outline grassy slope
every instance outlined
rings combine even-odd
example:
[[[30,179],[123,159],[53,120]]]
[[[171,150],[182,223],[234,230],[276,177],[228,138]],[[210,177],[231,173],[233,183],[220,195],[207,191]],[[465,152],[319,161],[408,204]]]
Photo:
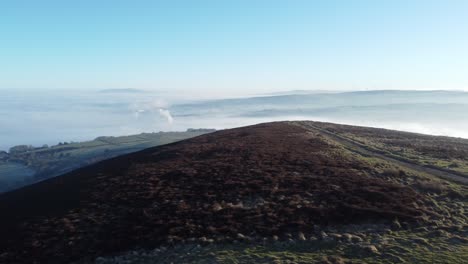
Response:
[[[468,139],[434,136],[380,129],[374,129],[351,126],[338,126],[333,124],[323,123],[317,123],[322,127],[328,130],[356,141],[374,149],[384,151],[391,155],[411,161],[421,165],[432,166],[441,169],[457,172],[464,174],[468,174]]]
[[[360,160],[372,167],[378,173],[369,176],[382,178],[393,183],[400,184],[410,187],[425,196],[429,201],[431,207],[441,215],[428,220],[428,224],[417,227],[386,226],[382,227],[364,226],[340,226],[323,228],[330,237],[322,238],[315,233],[305,234],[306,242],[293,234],[289,240],[277,241],[267,238],[263,241],[240,241],[234,244],[209,244],[202,242],[198,244],[191,244],[166,248],[160,248],[155,251],[147,251],[133,252],[117,256],[118,259],[125,259],[132,263],[293,263],[464,263],[468,257],[468,219],[467,215],[468,205],[468,188],[464,185],[438,178],[426,173],[409,169],[375,157],[363,156],[346,148],[329,138],[325,138],[327,142],[336,146],[336,155]],[[363,240],[350,242],[337,237],[345,232],[358,236]],[[110,257],[99,259],[100,263],[111,263],[116,259]],[[380,136],[376,135],[362,142],[377,142]],[[363,140],[355,133],[346,133],[347,136]],[[388,145],[380,144],[378,149],[385,150]],[[377,251],[371,252],[367,246],[374,246]],[[437,138],[439,146],[443,144],[443,139]],[[427,159],[435,160],[434,155],[428,155]],[[426,147],[430,145],[430,140],[426,139]],[[377,143],[369,144],[376,147]],[[447,155],[448,162],[452,162]]]

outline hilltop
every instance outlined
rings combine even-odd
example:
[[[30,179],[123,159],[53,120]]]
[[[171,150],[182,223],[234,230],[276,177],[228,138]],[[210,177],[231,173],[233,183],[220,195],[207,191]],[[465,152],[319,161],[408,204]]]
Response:
[[[430,251],[433,260],[456,263],[467,256],[466,176],[468,140],[429,136],[385,130],[314,122],[276,122],[220,131],[114,158],[0,196],[0,211],[5,212],[0,219],[0,263],[65,263],[75,261],[86,263],[92,261],[112,263],[114,254],[123,254],[122,258],[153,256],[152,262],[217,262],[228,263],[230,259],[245,263],[290,260],[300,263],[314,262],[335,263],[366,259],[368,263],[392,263],[400,261],[426,262]],[[136,250],[134,254],[126,255],[128,250]]]

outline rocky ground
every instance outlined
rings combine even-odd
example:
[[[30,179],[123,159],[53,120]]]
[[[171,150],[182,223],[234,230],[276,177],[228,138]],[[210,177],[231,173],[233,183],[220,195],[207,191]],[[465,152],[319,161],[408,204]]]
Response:
[[[278,122],[222,131],[112,159],[33,186],[0,196],[0,210],[10,213],[1,219],[0,262],[11,263],[187,263],[272,263],[393,263],[397,262],[420,263],[458,263],[467,256],[467,191],[465,185],[445,180],[410,167],[402,167],[387,160],[363,154],[302,123],[294,122]]]

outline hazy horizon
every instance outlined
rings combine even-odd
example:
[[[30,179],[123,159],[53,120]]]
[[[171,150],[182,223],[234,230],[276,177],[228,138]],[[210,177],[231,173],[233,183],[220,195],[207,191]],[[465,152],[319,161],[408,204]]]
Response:
[[[468,100],[465,96],[442,96],[436,91],[468,91],[468,33],[468,2],[460,0],[442,1],[343,1],[287,1],[243,0],[231,2],[209,0],[195,1],[114,1],[108,0],[96,1],[21,0],[2,3],[0,54],[0,149],[19,144],[55,144],[61,141],[79,141],[101,136],[119,135],[162,130],[182,130],[190,127],[225,128],[273,120],[306,119],[382,127],[432,134],[468,137],[468,127],[463,125],[468,118],[465,113]],[[435,96],[417,94],[406,100],[399,97],[350,97],[335,95],[339,92],[376,91],[434,91]],[[274,98],[268,101],[256,98],[292,94],[298,95],[282,100]],[[317,96],[321,93],[330,93],[336,96]]]
[[[298,91],[284,92],[277,94],[221,98],[217,97],[195,96],[184,93],[157,92],[133,90],[111,90],[98,91],[82,91],[58,90],[52,93],[45,93],[41,91],[27,92],[13,91],[3,92],[0,102],[0,121],[2,128],[0,135],[0,150],[6,150],[11,146],[24,144],[38,146],[45,144],[53,145],[62,142],[91,140],[99,136],[118,136],[161,131],[183,131],[189,128],[211,128],[222,129],[254,124],[262,122],[290,120],[310,120],[386,128],[412,132],[468,138],[468,126],[464,120],[468,120],[468,93],[452,91],[389,91],[329,92]]]

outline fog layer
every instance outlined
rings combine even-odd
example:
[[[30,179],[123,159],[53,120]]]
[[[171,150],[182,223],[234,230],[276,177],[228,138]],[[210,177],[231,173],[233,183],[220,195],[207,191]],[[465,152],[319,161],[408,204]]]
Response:
[[[178,131],[190,128],[215,128],[220,129],[278,120],[312,120],[378,127],[430,134],[468,138],[468,92],[434,91],[377,91],[334,93],[308,93],[303,91],[299,94],[294,92],[271,96],[261,96],[231,99],[199,100],[179,94],[130,90],[106,90],[105,92],[81,91],[56,92],[48,91],[31,92],[3,91],[0,100],[0,150],[6,150],[12,146],[22,144],[30,144],[36,146],[67,141],[80,141],[92,139],[98,136],[115,136],[157,131]]]

